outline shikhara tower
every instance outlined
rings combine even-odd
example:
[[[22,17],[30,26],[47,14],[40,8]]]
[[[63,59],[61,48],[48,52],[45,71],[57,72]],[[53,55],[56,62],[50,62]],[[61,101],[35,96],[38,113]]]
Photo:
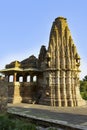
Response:
[[[44,85],[47,89],[47,93],[49,93],[50,97],[50,99],[48,96],[48,101],[50,100],[52,106],[79,106],[84,104],[84,102],[81,97],[79,87],[79,75],[80,69],[79,71],[80,61],[80,57],[77,52],[76,47],[72,39],[70,31],[67,23],[66,18],[61,17],[57,17],[53,23],[52,28],[50,34],[48,50],[47,49],[46,58],[47,66],[45,67],[44,74]],[[44,98],[45,100],[47,99],[45,98]]]
[[[79,75],[80,69],[79,71],[80,61],[80,57],[77,52],[76,47],[72,39],[70,31],[67,23],[66,18],[61,17],[57,17],[53,23],[52,28],[50,33],[49,44],[48,49],[46,49],[44,45],[41,47],[40,52],[38,58],[37,58],[33,55],[26,59],[20,62],[19,61],[15,61],[6,66],[6,69],[0,71],[9,79],[10,75],[13,75],[13,84],[8,82],[8,91],[9,101],[15,103],[25,102],[30,103],[35,103],[48,105],[55,106],[72,106],[70,107],[85,105],[85,101],[81,98],[79,87]],[[21,83],[20,82],[20,77],[21,75],[23,79]],[[34,81],[33,77],[36,77],[36,80]],[[27,79],[31,78],[30,79],[30,80]]]

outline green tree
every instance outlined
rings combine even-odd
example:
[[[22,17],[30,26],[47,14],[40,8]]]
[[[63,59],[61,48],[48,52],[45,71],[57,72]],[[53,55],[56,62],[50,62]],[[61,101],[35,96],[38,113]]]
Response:
[[[87,74],[83,79],[83,81],[87,81]]]
[[[83,78],[84,79],[80,81],[80,92],[83,99],[87,100],[87,75]]]

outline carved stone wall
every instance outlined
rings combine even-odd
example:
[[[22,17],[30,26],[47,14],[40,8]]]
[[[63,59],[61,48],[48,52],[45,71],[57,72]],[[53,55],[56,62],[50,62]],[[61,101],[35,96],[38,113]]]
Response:
[[[16,83],[10,82],[12,83],[8,83],[8,102],[11,103],[15,104],[16,103],[22,103],[20,102],[25,103],[29,103],[31,104],[34,103],[32,104],[39,103],[39,99],[41,95],[41,87],[38,87],[40,86],[36,84],[38,83],[34,83],[24,82],[23,83],[15,82]]]

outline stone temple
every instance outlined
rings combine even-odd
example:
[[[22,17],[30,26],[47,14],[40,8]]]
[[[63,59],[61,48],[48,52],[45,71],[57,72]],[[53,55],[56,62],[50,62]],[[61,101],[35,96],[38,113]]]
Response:
[[[79,70],[80,62],[80,57],[76,49],[76,47],[74,43],[69,29],[68,26],[66,18],[61,17],[57,17],[53,23],[50,34],[49,40],[49,44],[47,49],[43,44],[41,47],[40,52],[38,58],[37,58],[33,55],[32,54],[29,58],[22,60],[24,61],[14,61],[9,64],[6,65],[5,69],[1,70],[0,72],[6,75],[5,76],[5,77],[8,81],[7,86],[8,84],[8,102],[13,103],[30,103],[34,104],[35,103],[53,106],[64,106],[62,107],[68,106],[72,107],[74,106],[78,106],[85,105],[85,101],[81,98],[79,87],[79,76],[80,68]]]

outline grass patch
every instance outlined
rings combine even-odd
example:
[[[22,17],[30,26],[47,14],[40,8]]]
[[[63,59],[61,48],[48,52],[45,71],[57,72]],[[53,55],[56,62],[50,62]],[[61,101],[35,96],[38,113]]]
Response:
[[[0,114],[0,130],[37,130],[35,125],[31,123],[27,122],[26,122],[23,120],[18,119],[16,118],[12,118],[12,116],[7,114]]]

